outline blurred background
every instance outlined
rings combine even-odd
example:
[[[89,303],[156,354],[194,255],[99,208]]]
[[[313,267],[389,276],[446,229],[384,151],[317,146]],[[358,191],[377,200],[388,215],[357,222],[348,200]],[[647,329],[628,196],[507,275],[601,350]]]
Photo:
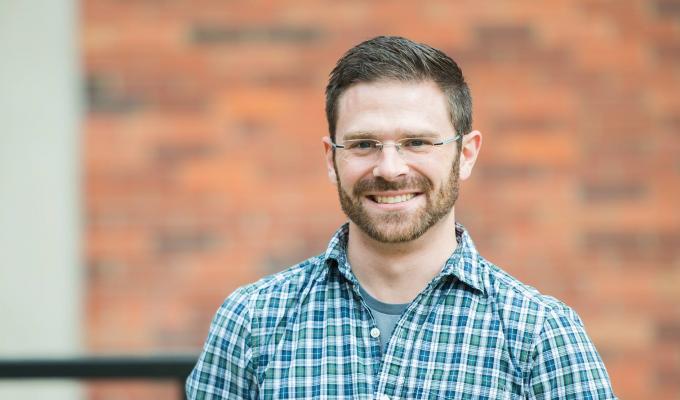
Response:
[[[362,1],[66,0],[51,2],[0,0],[0,357],[199,353],[216,307],[236,288],[323,251],[332,233],[344,221],[333,186],[327,181],[320,138],[325,135],[324,90],[328,74],[345,50],[377,34],[401,35],[442,49],[459,63],[473,92],[475,127],[486,136],[473,178],[463,184],[455,213],[469,230],[482,255],[525,282],[570,304],[581,316],[608,369],[615,390],[621,399],[680,399],[680,94],[680,2],[675,0],[487,1],[366,2]],[[172,399],[181,396],[175,384],[160,382],[105,382],[89,383],[0,380],[0,399]]]

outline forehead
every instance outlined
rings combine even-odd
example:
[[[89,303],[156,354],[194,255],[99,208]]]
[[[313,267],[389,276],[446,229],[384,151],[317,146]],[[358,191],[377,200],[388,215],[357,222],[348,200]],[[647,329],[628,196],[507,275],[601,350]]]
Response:
[[[348,134],[369,134],[381,137],[391,137],[406,136],[410,134],[433,133],[443,136],[452,134],[454,130],[450,119],[447,100],[440,88],[432,81],[409,82],[393,81],[384,81],[356,84],[347,89],[338,99],[338,116],[336,126],[336,136],[341,139]]]

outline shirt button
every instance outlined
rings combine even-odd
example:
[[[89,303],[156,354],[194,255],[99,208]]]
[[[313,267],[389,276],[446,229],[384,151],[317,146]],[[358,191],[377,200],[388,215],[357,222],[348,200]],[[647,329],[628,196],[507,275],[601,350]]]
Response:
[[[370,336],[374,338],[378,338],[380,335],[380,331],[379,329],[374,327],[375,328],[372,328],[370,332]],[[380,397],[380,400],[390,400],[386,397]],[[384,396],[383,394],[382,396]]]

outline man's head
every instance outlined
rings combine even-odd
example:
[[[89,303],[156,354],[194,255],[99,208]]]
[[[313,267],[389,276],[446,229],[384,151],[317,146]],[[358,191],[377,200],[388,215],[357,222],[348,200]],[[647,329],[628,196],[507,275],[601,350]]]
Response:
[[[339,61],[331,76],[327,91],[327,110],[331,137],[324,139],[329,176],[337,185],[341,206],[353,224],[374,240],[385,243],[396,243],[414,241],[442,220],[454,223],[452,210],[458,195],[459,180],[469,176],[481,142],[481,134],[470,131],[470,95],[460,70],[450,58],[439,51],[401,38],[380,37],[363,43],[352,49]]]
[[[335,140],[339,97],[351,86],[358,83],[391,80],[410,82],[434,81],[448,100],[448,110],[451,122],[457,133],[464,135],[471,131],[472,123],[472,100],[461,70],[453,60],[441,51],[424,44],[420,44],[401,37],[389,36],[380,36],[359,44],[348,51],[339,60],[330,75],[329,82],[326,88],[326,112],[331,140]]]

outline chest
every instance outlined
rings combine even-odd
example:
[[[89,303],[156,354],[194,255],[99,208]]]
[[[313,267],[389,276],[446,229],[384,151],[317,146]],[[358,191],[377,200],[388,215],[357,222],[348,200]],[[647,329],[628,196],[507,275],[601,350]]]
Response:
[[[362,301],[351,293],[322,293],[299,305],[273,326],[260,331],[267,334],[258,338],[259,349],[258,365],[259,397],[263,399],[436,399],[513,399],[522,397],[522,377],[513,361],[511,345],[493,308],[484,298],[465,291],[446,291],[425,296],[412,304],[400,318],[385,350],[381,348],[380,335],[370,311]]]

